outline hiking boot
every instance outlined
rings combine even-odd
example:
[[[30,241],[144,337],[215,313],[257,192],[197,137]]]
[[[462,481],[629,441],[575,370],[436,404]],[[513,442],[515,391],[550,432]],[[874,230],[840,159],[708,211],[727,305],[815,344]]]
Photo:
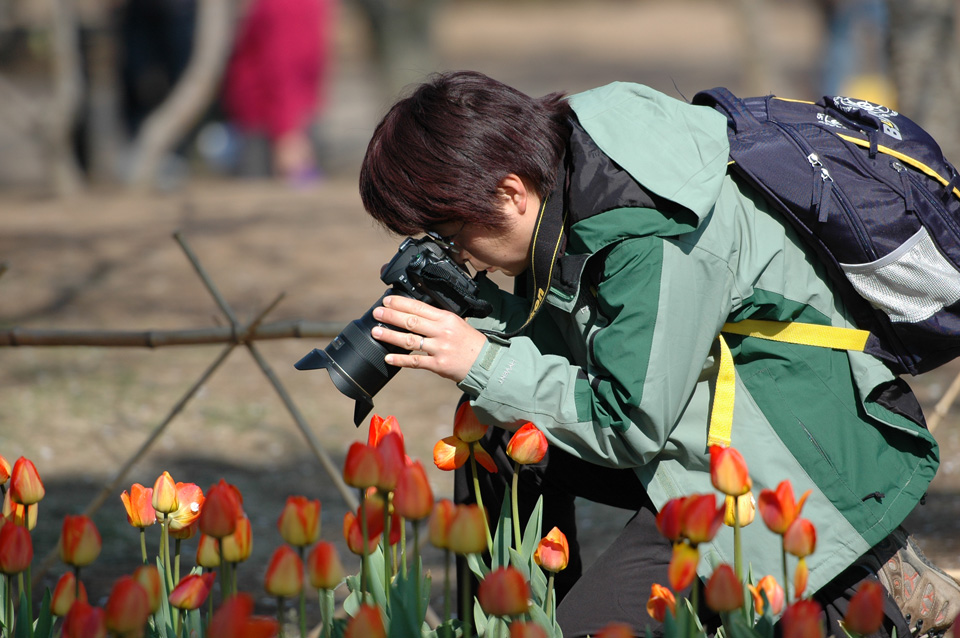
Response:
[[[906,531],[899,527],[876,548],[880,556],[889,556],[878,570],[878,578],[894,599],[907,622],[913,636],[942,636],[951,626],[960,611],[960,584],[949,575],[934,565],[923,553]],[[885,553],[883,545],[891,545]],[[898,548],[890,554],[894,546]]]

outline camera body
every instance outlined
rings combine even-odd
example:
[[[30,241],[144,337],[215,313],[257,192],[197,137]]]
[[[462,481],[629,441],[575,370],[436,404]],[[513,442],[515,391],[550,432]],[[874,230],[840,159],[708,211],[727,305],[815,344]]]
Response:
[[[381,280],[391,287],[358,319],[352,321],[323,349],[314,349],[295,364],[298,370],[326,369],[338,390],[343,394],[355,400],[354,423],[358,426],[373,408],[373,397],[401,368],[385,364],[384,357],[389,353],[407,354],[411,351],[378,341],[371,336],[371,330],[378,325],[386,329],[399,330],[399,328],[378,322],[372,316],[373,310],[382,304],[383,298],[389,295],[406,296],[454,313],[462,317],[483,317],[490,313],[491,305],[477,296],[478,283],[466,270],[455,262],[443,247],[428,237],[417,239],[407,237],[401,244],[397,252],[381,272]]]

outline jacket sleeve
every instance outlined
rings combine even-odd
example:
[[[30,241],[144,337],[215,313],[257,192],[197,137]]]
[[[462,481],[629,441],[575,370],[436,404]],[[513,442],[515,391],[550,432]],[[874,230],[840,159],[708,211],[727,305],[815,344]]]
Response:
[[[579,365],[554,342],[572,340],[571,331],[538,325],[529,335],[487,344],[461,388],[471,396],[481,419],[510,428],[530,420],[543,430],[552,444],[594,463],[622,467],[643,465],[662,452],[672,452],[671,436],[696,385],[710,362],[710,348],[730,308],[732,278],[726,261],[697,246],[695,239],[643,237],[621,241],[607,256],[596,292],[596,307],[606,325],[590,334],[579,334],[587,353],[587,365]],[[705,446],[707,423],[701,419]],[[572,352],[578,344],[567,343],[567,349]]]

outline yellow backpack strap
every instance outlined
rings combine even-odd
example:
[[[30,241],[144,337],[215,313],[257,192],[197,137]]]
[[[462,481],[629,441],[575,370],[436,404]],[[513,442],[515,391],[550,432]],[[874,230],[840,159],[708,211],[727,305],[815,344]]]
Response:
[[[864,330],[793,322],[780,322],[749,319],[734,323],[725,323],[720,332],[794,344],[845,350],[863,351],[870,333]],[[732,425],[735,396],[735,375],[732,355],[721,333],[718,337],[720,348],[720,363],[708,434],[708,445],[730,446]]]

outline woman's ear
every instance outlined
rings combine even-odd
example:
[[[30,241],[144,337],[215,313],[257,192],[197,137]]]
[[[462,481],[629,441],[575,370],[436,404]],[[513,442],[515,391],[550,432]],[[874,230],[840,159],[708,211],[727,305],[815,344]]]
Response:
[[[504,200],[504,205],[514,207],[521,215],[526,211],[528,200],[528,190],[527,186],[519,176],[511,172],[501,180],[498,185],[498,192]]]

